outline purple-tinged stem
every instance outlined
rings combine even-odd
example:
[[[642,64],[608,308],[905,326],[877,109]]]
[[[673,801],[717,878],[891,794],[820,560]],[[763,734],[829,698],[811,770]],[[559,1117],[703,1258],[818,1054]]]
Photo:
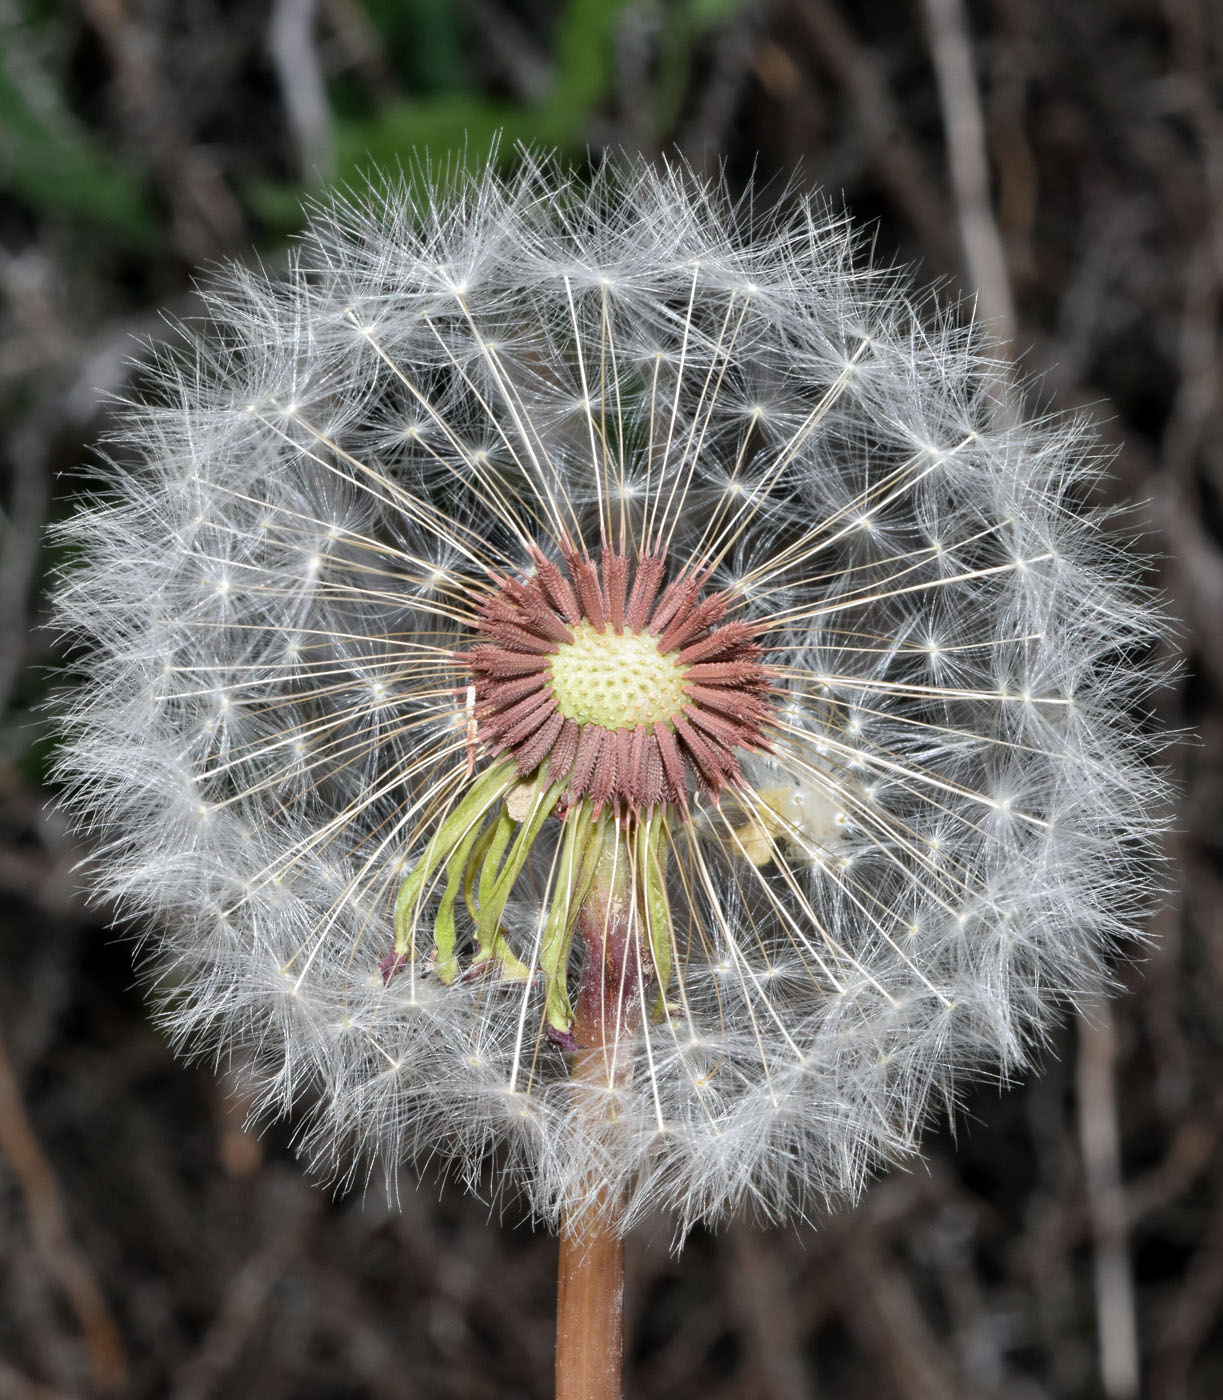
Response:
[[[583,945],[583,962],[572,1030],[579,1048],[572,1054],[571,1075],[586,1111],[601,1115],[600,1131],[614,1132],[614,1090],[629,1074],[632,1042],[641,1019],[639,928],[625,842],[612,826],[590,893],[578,914],[576,932]],[[595,1182],[584,1204],[573,1208],[562,1221],[558,1267],[556,1400],[620,1400],[623,1345],[623,1241],[621,1222],[623,1203],[615,1187]]]

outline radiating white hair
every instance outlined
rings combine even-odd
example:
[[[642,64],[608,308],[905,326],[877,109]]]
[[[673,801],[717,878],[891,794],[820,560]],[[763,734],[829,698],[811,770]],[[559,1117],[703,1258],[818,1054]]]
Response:
[[[1142,926],[1166,788],[1136,710],[1156,681],[1161,619],[1132,556],[1089,502],[1102,454],[1082,423],[999,413],[997,366],[973,330],[912,293],[905,277],[865,266],[858,236],[818,201],[797,199],[773,216],[684,170],[611,159],[584,182],[529,154],[513,176],[455,173],[357,193],[316,211],[281,275],[233,267],[203,289],[209,320],[155,357],[156,392],[126,413],[107,486],[63,530],[74,551],[57,609],[85,679],[61,700],[65,801],[94,841],[91,887],[145,927],[165,1025],[188,1052],[241,1053],[265,1111],[306,1104],[305,1152],[344,1179],[376,1160],[442,1155],[475,1187],[489,1168],[549,1221],[603,1181],[628,1192],[627,1221],[661,1206],[684,1227],[745,1204],[772,1218],[857,1191],[873,1165],[909,1153],[930,1111],[950,1105],[964,1077],[1013,1072],[1061,1005],[1102,989],[1110,955]],[[521,576],[566,533],[596,549],[610,527],[663,540],[677,567],[704,564],[760,632],[775,688],[769,752],[742,756],[742,786],[664,813],[673,972],[631,1046],[631,1068],[595,1116],[576,1102],[565,1053],[545,1036],[541,977],[437,976],[430,969],[440,885],[422,896],[405,969],[387,975],[395,893],[486,762],[466,711],[462,653],[487,576]],[[555,887],[557,832],[543,829],[500,915],[504,939],[532,972]],[[457,898],[457,947],[470,949],[470,918]]]

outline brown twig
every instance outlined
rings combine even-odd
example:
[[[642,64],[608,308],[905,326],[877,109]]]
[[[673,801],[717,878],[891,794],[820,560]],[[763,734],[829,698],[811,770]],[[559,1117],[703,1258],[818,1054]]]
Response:
[[[220,1305],[198,1347],[177,1376],[173,1392],[174,1400],[204,1400],[221,1392],[225,1378],[237,1364],[265,1316],[273,1290],[303,1246],[309,1216],[317,1209],[317,1197],[297,1191],[292,1179],[271,1180],[264,1205],[265,1235],[229,1282]]]
[[[7,1400],[71,1400],[68,1396],[60,1391],[31,1380],[0,1358],[0,1394]]]
[[[847,96],[856,122],[867,142],[871,160],[883,184],[932,260],[946,268],[955,265],[956,258],[947,234],[948,220],[923,152],[909,133],[907,123],[872,57],[830,0],[803,0],[792,9],[811,47]]]
[[[297,148],[299,173],[304,181],[325,180],[334,175],[334,150],[331,109],[315,40],[316,0],[274,0],[268,27],[268,48],[276,73],[289,126]]]
[[[726,1292],[735,1313],[739,1316],[746,1350],[753,1360],[757,1379],[752,1391],[766,1400],[816,1400],[815,1380],[799,1344],[803,1322],[792,1294],[793,1284],[775,1250],[770,1250],[766,1236],[745,1224],[737,1222],[729,1231],[728,1250],[724,1253],[730,1278]]]
[[[943,1353],[916,1300],[910,1282],[885,1249],[864,1230],[851,1232],[840,1255],[846,1296],[842,1313],[846,1325],[868,1354],[876,1356],[901,1400],[944,1400],[955,1393]]]
[[[977,292],[978,309],[1004,351],[1009,348],[1015,334],[1015,316],[1005,255],[990,196],[986,133],[963,0],[923,0],[946,140],[951,181],[968,277]]]
[[[80,1325],[94,1385],[112,1394],[124,1387],[127,1380],[127,1364],[120,1332],[88,1262],[73,1241],[54,1172],[28,1117],[15,1073],[4,1040],[0,1036],[0,1151],[10,1162],[25,1204],[33,1238],[49,1271],[54,1275]]]
[[[1116,1047],[1112,1011],[1103,1001],[1093,1008],[1080,1030],[1077,1070],[1079,1135],[1094,1247],[1093,1267],[1100,1376],[1104,1392],[1112,1400],[1128,1400],[1138,1394],[1139,1370],[1135,1298],[1127,1245],[1127,1209],[1121,1169],[1115,1081]]]

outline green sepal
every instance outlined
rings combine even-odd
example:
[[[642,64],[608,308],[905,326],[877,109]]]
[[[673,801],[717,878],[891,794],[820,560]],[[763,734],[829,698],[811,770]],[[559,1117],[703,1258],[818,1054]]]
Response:
[[[480,909],[486,907],[492,899],[497,876],[502,866],[507,848],[519,825],[504,805],[487,831],[487,846],[473,862],[473,877],[478,875],[475,906],[469,902],[469,908],[474,922],[479,919]]]
[[[481,906],[491,895],[496,872],[502,861],[507,843],[518,825],[503,806],[495,820],[485,826],[468,860],[463,882],[465,905],[474,924],[479,919]],[[530,969],[510,951],[503,934],[498,933],[493,948],[502,978],[520,981],[529,981]]]
[[[542,936],[539,963],[545,978],[546,999],[545,1018],[548,1024],[564,1034],[570,1031],[574,1018],[568,992],[566,975],[573,931],[578,912],[592,885],[604,837],[604,821],[591,822],[589,803],[583,802],[567,813],[554,891]]]
[[[465,881],[473,847],[482,833],[481,827],[476,826],[465,836],[446,863],[446,886],[434,918],[434,972],[443,983],[450,984],[461,970],[454,952],[456,938],[455,901]]]
[[[480,871],[478,893],[479,908],[476,917],[477,951],[472,963],[473,970],[495,960],[499,962],[504,976],[517,980],[529,980],[531,970],[509,950],[501,930],[501,919],[508,899],[544,823],[553,810],[562,789],[562,785],[548,783],[546,763],[540,767],[534,783],[532,804],[526,819],[516,824],[505,809],[499,816],[490,847]],[[494,876],[490,873],[508,844],[508,850]],[[511,845],[504,823],[517,828]]]
[[[666,887],[665,850],[663,843],[664,830],[661,822],[649,819],[639,828],[637,836],[638,875],[648,942],[658,987],[658,994],[651,1014],[655,1022],[664,1021],[670,1009],[666,1001],[666,991],[672,976],[674,930]]]
[[[440,866],[449,859],[464,842],[474,842],[488,810],[502,798],[515,781],[514,765],[508,762],[494,766],[478,777],[461,800],[436,830],[420,859],[400,887],[394,907],[394,951],[398,956],[411,958],[414,953],[416,918],[429,881]]]

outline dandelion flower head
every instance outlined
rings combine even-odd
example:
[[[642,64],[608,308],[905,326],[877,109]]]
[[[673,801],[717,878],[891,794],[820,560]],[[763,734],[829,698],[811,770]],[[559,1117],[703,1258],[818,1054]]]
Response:
[[[922,1125],[968,1078],[1020,1068],[1059,1006],[1100,989],[1110,953],[1142,919],[1161,782],[1132,712],[1152,683],[1151,647],[1161,628],[1130,557],[1088,504],[1100,456],[1082,425],[1000,412],[998,372],[976,332],[914,296],[904,276],[868,267],[848,222],[808,199],[768,217],[690,172],[611,160],[580,184],[546,159],[525,157],[517,175],[461,174],[341,199],[317,211],[280,274],[233,267],[204,288],[208,321],[157,355],[151,401],[130,408],[106,490],[66,528],[80,556],[58,607],[86,680],[63,705],[66,800],[94,835],[93,886],[150,930],[149,959],[175,1041],[243,1063],[265,1111],[305,1105],[304,1150],[340,1178],[407,1157],[443,1156],[472,1184],[513,1186],[547,1220],[609,1185],[626,1195],[625,1223],[660,1207],[686,1226],[744,1204],[771,1218],[856,1191],[875,1164],[911,1153]]]

